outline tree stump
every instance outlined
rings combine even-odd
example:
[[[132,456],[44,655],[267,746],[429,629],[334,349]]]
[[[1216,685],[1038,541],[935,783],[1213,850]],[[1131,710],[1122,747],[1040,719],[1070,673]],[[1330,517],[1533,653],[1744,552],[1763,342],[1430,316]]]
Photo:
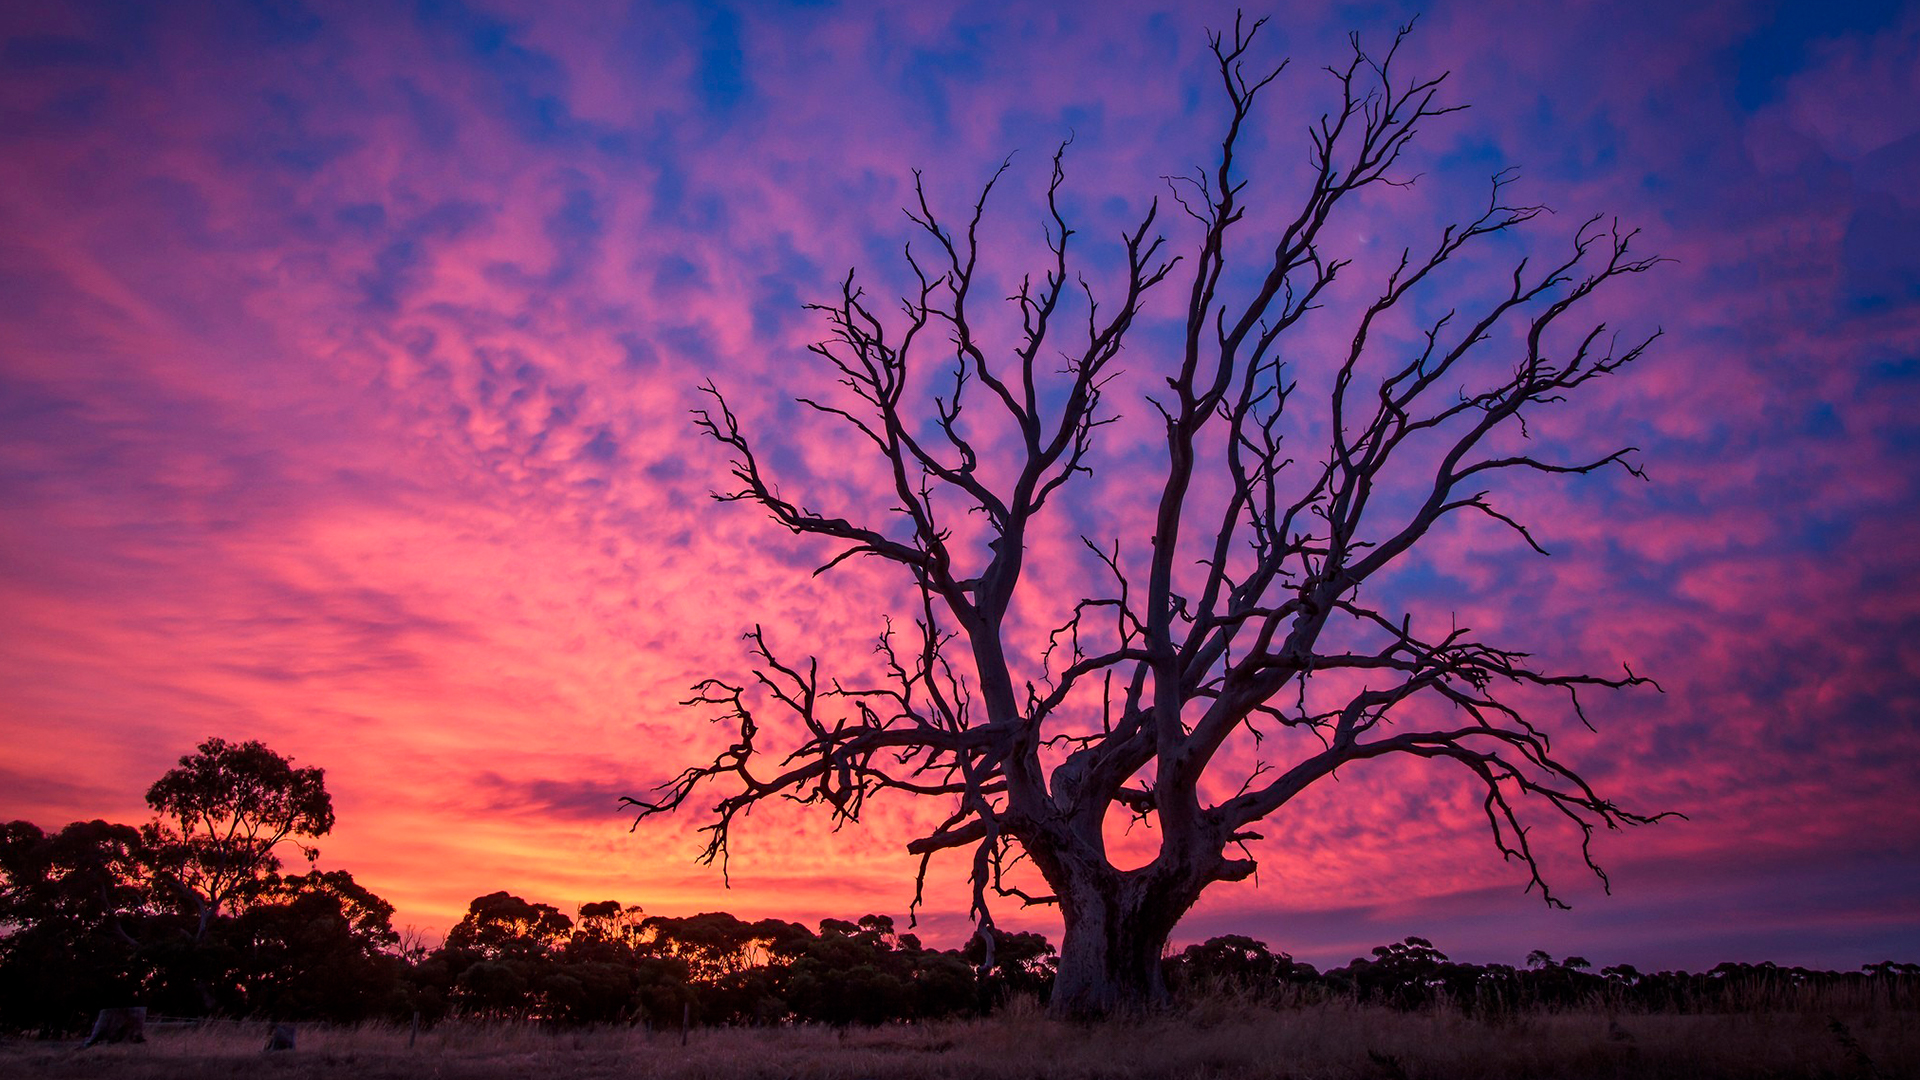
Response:
[[[90,1047],[100,1042],[116,1043],[121,1042],[145,1043],[144,1030],[147,1011],[145,1007],[100,1009],[90,1035],[82,1046]]]

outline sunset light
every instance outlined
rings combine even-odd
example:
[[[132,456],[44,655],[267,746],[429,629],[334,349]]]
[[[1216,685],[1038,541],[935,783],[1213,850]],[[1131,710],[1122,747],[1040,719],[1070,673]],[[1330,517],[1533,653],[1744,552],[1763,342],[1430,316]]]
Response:
[[[725,400],[781,498],[906,537],[888,462],[851,428],[794,400],[855,401],[821,355],[849,278],[897,335],[922,266],[947,269],[917,215],[960,232],[1004,161],[979,225],[978,333],[998,358],[1020,344],[1019,289],[1051,271],[1050,163],[1063,145],[1058,208],[1074,244],[1061,329],[1037,363],[1046,404],[1066,402],[1092,296],[1107,319],[1127,295],[1126,239],[1150,209],[1177,267],[1148,293],[1108,369],[1094,447],[1030,532],[1006,630],[1017,691],[1061,671],[1048,636],[1112,583],[1111,549],[1144,597],[1193,276],[1205,234],[1203,188],[1232,114],[1207,34],[1235,26],[1231,4],[573,3],[425,0],[419,3],[0,4],[0,822],[150,821],[147,788],[205,740],[256,741],[324,774],[336,820],[314,867],[349,871],[423,941],[438,942],[479,897],[502,890],[567,912],[611,898],[671,917],[723,910],[747,919],[909,918],[920,860],[906,848],[954,812],[952,798],[875,793],[855,823],[775,797],[734,819],[727,865],[699,863],[720,782],[640,821],[633,807],[737,737],[701,680],[751,683],[755,627],[776,656],[854,686],[875,682],[888,625],[918,649],[913,581],[876,557],[813,573],[849,545],[783,528],[730,471],[741,455],[696,426]],[[1435,636],[1467,630],[1548,670],[1593,673],[1624,685],[1579,688],[1586,728],[1557,684],[1514,691],[1550,744],[1624,820],[1598,815],[1589,873],[1574,820],[1542,802],[1521,813],[1560,911],[1491,843],[1483,787],[1460,767],[1402,756],[1346,764],[1253,829],[1247,880],[1218,879],[1171,934],[1174,947],[1244,933],[1321,966],[1418,934],[1458,957],[1518,965],[1531,948],[1647,968],[1764,960],[1837,968],[1920,957],[1920,76],[1920,16],[1912,5],[1680,4],[1287,4],[1255,40],[1254,67],[1292,57],[1240,137],[1245,219],[1222,290],[1249,294],[1314,176],[1308,125],[1335,106],[1352,30],[1373,59],[1413,20],[1394,69],[1443,80],[1436,105],[1386,183],[1356,193],[1325,226],[1324,255],[1350,261],[1276,348],[1297,393],[1283,457],[1310,471],[1331,453],[1330,401],[1360,317],[1410,246],[1416,260],[1490,205],[1549,208],[1463,252],[1436,286],[1380,319],[1368,362],[1410,363],[1432,323],[1457,306],[1450,332],[1591,237],[1590,273],[1635,229],[1624,268],[1553,331],[1561,359],[1598,323],[1597,350],[1646,350],[1606,378],[1537,400],[1483,452],[1608,465],[1466,483],[1499,512],[1450,515],[1358,593]],[[1252,717],[1199,789],[1219,801],[1323,746],[1324,730]],[[968,848],[934,857],[913,933],[944,949],[973,933]],[[975,378],[962,417],[988,483],[1010,486],[1021,441]],[[1440,406],[1511,375],[1528,350],[1523,319],[1433,387]],[[928,439],[952,390],[950,327],[935,321],[913,413]],[[1160,825],[1110,814],[1104,835],[1116,865],[1152,859]],[[990,516],[936,499],[956,553],[985,565]],[[1326,667],[1298,712],[1381,685],[1376,669]],[[994,921],[1060,939],[1059,913],[1000,896]],[[1413,513],[1432,481],[1383,472],[1380,512]],[[1187,532],[1174,592],[1197,605],[1201,541]],[[1090,681],[1061,722],[1099,730],[1101,694]],[[1230,497],[1219,456],[1193,482],[1196,502]],[[799,723],[772,720],[763,751],[792,749]],[[1401,725],[1460,714],[1415,702]]]

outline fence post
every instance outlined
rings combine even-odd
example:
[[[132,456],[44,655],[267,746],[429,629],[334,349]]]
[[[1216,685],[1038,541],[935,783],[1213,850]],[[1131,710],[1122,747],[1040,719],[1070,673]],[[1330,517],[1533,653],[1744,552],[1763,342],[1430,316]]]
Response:
[[[414,1048],[419,1030],[421,1014],[418,1010],[415,1010],[412,1015],[408,1046],[410,1050]]]
[[[683,1007],[682,1036],[681,1045],[684,1047],[688,1045],[688,1034],[690,1026],[690,1022],[691,1006],[690,1002],[683,1002]]]

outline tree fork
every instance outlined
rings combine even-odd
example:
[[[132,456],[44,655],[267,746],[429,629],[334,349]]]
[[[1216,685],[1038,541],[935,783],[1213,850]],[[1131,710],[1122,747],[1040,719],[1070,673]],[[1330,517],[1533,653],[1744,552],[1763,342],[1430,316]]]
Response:
[[[890,792],[945,802],[946,818],[906,846],[926,866],[941,851],[970,853],[971,911],[985,934],[996,898],[1059,904],[1065,925],[1053,1009],[1077,1017],[1153,1006],[1166,996],[1159,963],[1173,928],[1210,885],[1253,875],[1252,826],[1337,769],[1393,754],[1454,768],[1480,791],[1493,844],[1552,902],[1524,820],[1544,809],[1577,825],[1588,866],[1606,883],[1586,844],[1595,831],[1656,821],[1606,800],[1552,750],[1548,729],[1522,710],[1516,691],[1555,690],[1584,724],[1580,692],[1651,684],[1644,676],[1556,672],[1456,625],[1437,632],[1359,590],[1455,513],[1481,514],[1542,551],[1524,523],[1489,500],[1500,478],[1584,474],[1615,466],[1644,480],[1628,449],[1570,463],[1508,450],[1531,413],[1637,361],[1658,335],[1622,340],[1600,324],[1568,325],[1598,288],[1657,264],[1631,250],[1635,234],[1589,218],[1563,258],[1520,262],[1479,307],[1460,306],[1419,328],[1414,347],[1369,348],[1381,319],[1439,281],[1462,249],[1527,225],[1543,208],[1506,203],[1511,174],[1496,174],[1483,212],[1404,252],[1334,358],[1325,415],[1306,425],[1279,343],[1314,310],[1348,262],[1327,250],[1353,193],[1412,183],[1395,166],[1424,123],[1458,110],[1437,98],[1445,77],[1402,78],[1395,66],[1405,27],[1382,55],[1369,55],[1355,34],[1348,63],[1329,68],[1340,103],[1308,131],[1314,177],[1296,212],[1264,241],[1227,243],[1246,213],[1235,153],[1260,96],[1286,65],[1249,71],[1247,54],[1263,23],[1241,20],[1209,40],[1231,115],[1213,166],[1171,182],[1171,198],[1203,231],[1191,254],[1182,349],[1155,374],[1147,400],[1164,422],[1164,471],[1153,494],[1156,531],[1134,550],[1081,537],[1108,589],[1078,599],[1040,656],[1012,656],[1007,631],[1027,547],[1050,501],[1091,468],[1114,362],[1148,295],[1182,260],[1164,255],[1156,202],[1124,236],[1124,284],[1101,304],[1086,284],[1083,331],[1069,330],[1072,232],[1060,210],[1064,146],[1054,156],[1044,226],[1051,264],[1011,296],[1022,327],[1011,350],[994,350],[976,334],[978,227],[1004,162],[983,187],[963,230],[944,226],[915,174],[920,251],[905,252],[916,283],[897,312],[871,306],[849,272],[814,352],[831,369],[840,397],[799,402],[867,443],[891,477],[890,530],[786,499],[716,385],[695,425],[731,453],[734,488],[714,498],[757,505],[788,531],[838,545],[822,571],[864,555],[897,566],[917,592],[911,620],[885,624],[868,681],[822,677],[817,660],[785,661],[761,628],[749,634],[757,668],[746,685],[708,678],[688,700],[737,732],[731,746],[644,796],[627,799],[638,822],[715,792],[703,859],[725,861],[735,816],[770,798],[825,805],[836,822],[858,821],[867,799]],[[1146,865],[1122,872],[1108,856],[1101,829],[1114,809],[1156,823],[1160,849]],[[1237,733],[1258,740],[1275,725],[1316,737],[1295,761],[1237,763],[1222,755]],[[957,505],[986,524],[984,549],[956,548],[942,520]],[[1520,354],[1502,375],[1468,362],[1504,329]],[[1342,702],[1306,692],[1338,671],[1363,677]],[[1010,870],[1027,857],[1053,894],[1036,898]],[[1245,782],[1213,803],[1206,780],[1229,770]],[[1004,468],[982,471],[980,446],[1011,446]],[[1230,272],[1228,252],[1267,251],[1245,275]],[[1198,567],[1177,549],[1182,531],[1205,538]],[[940,388],[925,386],[929,350],[947,366]],[[1217,460],[1227,484],[1194,482]],[[1294,452],[1309,430],[1325,442]],[[1233,282],[1258,282],[1236,302]]]

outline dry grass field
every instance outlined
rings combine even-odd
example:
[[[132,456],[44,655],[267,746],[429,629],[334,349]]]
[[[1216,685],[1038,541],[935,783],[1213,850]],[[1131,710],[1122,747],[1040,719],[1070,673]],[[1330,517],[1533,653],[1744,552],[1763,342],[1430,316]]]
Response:
[[[587,1080],[942,1080],[979,1077],[1012,1080],[1127,1080],[1151,1078],[1328,1078],[1332,1080],[1601,1080],[1819,1077],[1867,1080],[1920,1077],[1920,1018],[1910,1011],[1869,1009],[1838,1016],[1806,1011],[1729,1014],[1616,1014],[1594,1011],[1530,1014],[1490,1023],[1446,1011],[1407,1013],[1337,1001],[1278,1011],[1222,999],[1173,1015],[1098,1025],[1071,1025],[1019,1008],[991,1020],[861,1029],[791,1028],[694,1030],[684,1048],[678,1033],[617,1028],[554,1032],[537,1026],[444,1024],[422,1032],[413,1048],[404,1027],[302,1028],[294,1052],[264,1053],[266,1025],[239,1023],[154,1031],[146,1045],[81,1047],[77,1041],[0,1041],[0,1076],[13,1079],[164,1080],[225,1077],[486,1080],[554,1077]]]

